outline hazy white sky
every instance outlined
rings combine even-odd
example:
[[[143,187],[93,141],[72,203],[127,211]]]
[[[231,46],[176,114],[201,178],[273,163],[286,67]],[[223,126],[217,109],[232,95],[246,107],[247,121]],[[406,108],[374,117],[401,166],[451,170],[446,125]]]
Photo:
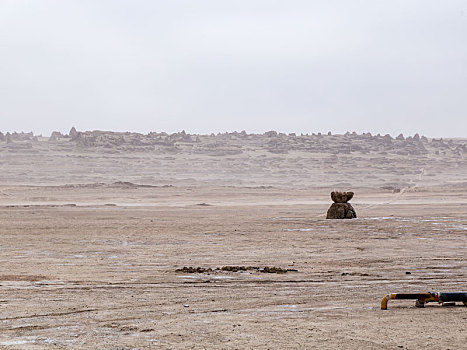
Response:
[[[436,1],[428,0],[194,0],[0,0],[0,131],[31,131],[48,134],[53,130],[67,131],[74,125],[80,130],[157,131],[203,133],[233,131],[263,132],[272,129],[285,132],[327,132],[342,133],[346,131],[412,134],[416,132],[430,136],[467,136],[467,0]]]

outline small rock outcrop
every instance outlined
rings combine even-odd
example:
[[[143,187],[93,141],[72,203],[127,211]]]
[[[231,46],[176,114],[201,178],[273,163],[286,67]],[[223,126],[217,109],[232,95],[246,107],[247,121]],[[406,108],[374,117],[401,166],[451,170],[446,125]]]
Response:
[[[57,141],[61,138],[63,138],[63,134],[62,136],[61,132],[57,131],[53,131],[49,139],[49,141]]]
[[[354,193],[352,192],[343,192],[333,191],[331,193],[331,197],[334,203],[330,207],[327,212],[327,219],[351,219],[357,217],[356,213],[354,209],[348,201],[352,200]]]
[[[69,132],[69,137],[73,139],[73,140],[77,138],[78,137],[78,133],[75,127],[72,127]]]

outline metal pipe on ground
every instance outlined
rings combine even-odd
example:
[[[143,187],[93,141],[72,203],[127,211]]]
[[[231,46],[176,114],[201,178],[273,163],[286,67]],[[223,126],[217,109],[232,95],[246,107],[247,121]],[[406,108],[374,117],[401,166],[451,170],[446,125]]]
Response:
[[[406,299],[412,300],[416,300],[416,307],[424,307],[426,303],[431,302],[435,302],[452,305],[456,302],[461,302],[467,306],[467,292],[429,292],[427,293],[391,293],[382,298],[381,307],[382,310],[387,310],[387,304],[389,300],[393,299],[398,300]]]

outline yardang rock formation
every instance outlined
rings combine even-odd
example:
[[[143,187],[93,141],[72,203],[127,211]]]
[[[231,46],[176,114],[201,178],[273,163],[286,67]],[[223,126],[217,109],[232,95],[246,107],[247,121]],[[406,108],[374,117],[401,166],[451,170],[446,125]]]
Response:
[[[334,203],[330,207],[327,212],[327,219],[348,219],[357,218],[356,213],[354,209],[348,201],[350,201],[355,193],[351,192],[341,192],[333,191],[331,193],[331,197]]]

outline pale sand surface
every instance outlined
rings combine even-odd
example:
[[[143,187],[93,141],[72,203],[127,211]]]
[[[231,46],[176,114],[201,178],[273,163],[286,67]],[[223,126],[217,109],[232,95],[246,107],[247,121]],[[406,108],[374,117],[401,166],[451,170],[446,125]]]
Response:
[[[122,152],[110,158],[100,149],[61,150],[45,143],[10,153],[6,145],[1,154],[0,194],[0,348],[13,349],[305,349],[463,349],[467,341],[467,308],[463,306],[445,307],[430,302],[424,309],[414,308],[414,301],[390,301],[388,311],[379,310],[382,297],[390,292],[467,291],[467,166],[462,154],[437,155],[433,149],[426,155],[396,156],[348,154],[344,163],[339,155],[332,174],[322,161],[331,156],[327,153],[307,154],[297,161],[292,153],[278,155],[264,152],[266,161],[259,166],[255,148],[234,161],[225,156],[199,156],[197,166],[187,166],[188,154],[181,152],[164,161],[159,154]],[[325,213],[331,203],[329,192],[335,188],[356,191],[352,203],[360,218],[353,220],[325,220]],[[241,272],[217,271],[198,273],[176,272],[183,267],[219,268],[226,265],[268,267],[297,270],[281,274],[250,270]],[[137,159],[144,174],[138,176]]]

